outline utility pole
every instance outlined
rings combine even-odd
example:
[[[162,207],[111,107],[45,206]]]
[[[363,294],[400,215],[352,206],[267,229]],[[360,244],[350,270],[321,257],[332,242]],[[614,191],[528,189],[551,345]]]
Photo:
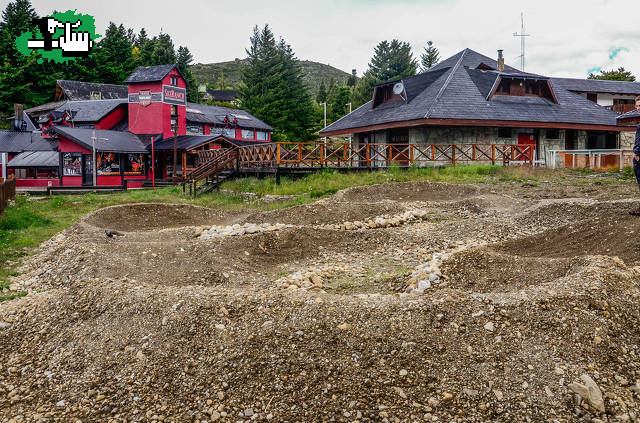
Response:
[[[527,37],[531,35],[529,34],[525,34],[524,22],[523,17],[523,13],[521,13],[521,32],[519,35],[517,32],[513,33],[514,38],[515,37],[520,37],[521,41],[521,53],[520,57],[521,61],[521,71],[523,71],[524,73],[525,67],[525,37]]]
[[[173,176],[172,174],[174,186],[177,182],[177,137],[178,125],[177,120],[176,118],[176,122],[172,129],[173,129],[174,134],[173,153]]]
[[[96,137],[96,131],[94,127],[92,135],[92,155],[93,177],[93,187],[97,186],[97,172],[96,151],[96,140],[103,140],[108,141],[108,138],[100,138]]]
[[[319,104],[323,106],[324,106],[324,128],[326,128],[327,124],[326,113],[327,103],[325,102]],[[323,137],[324,142],[326,142],[326,137]]]

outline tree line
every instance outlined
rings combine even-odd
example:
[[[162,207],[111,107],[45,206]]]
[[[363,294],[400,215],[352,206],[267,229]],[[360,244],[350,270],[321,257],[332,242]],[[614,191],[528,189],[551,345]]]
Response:
[[[3,11],[0,26],[0,94],[0,115],[3,119],[12,114],[13,103],[22,103],[28,108],[54,100],[55,80],[64,79],[116,84],[122,84],[124,80],[136,67],[176,63],[190,85],[187,94],[190,101],[198,101],[197,85],[188,68],[194,59],[187,46],[180,46],[176,49],[171,36],[164,33],[151,37],[143,27],[138,34],[129,28],[110,22],[103,35],[96,43],[90,55],[64,64],[49,62],[38,63],[42,57],[35,53],[27,57],[20,55],[16,50],[14,44],[16,38],[28,30],[35,34],[36,28],[32,21],[39,17],[28,0],[16,0],[9,3]]]

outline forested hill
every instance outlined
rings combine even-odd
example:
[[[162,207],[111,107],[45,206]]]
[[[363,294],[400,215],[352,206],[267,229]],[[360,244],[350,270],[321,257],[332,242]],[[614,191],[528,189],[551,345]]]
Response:
[[[206,83],[218,87],[222,73],[224,76],[224,81],[228,88],[236,89],[241,77],[240,68],[243,60],[236,59],[235,61],[205,64],[198,64],[190,66],[191,71],[196,80],[200,84]],[[304,81],[310,89],[314,98],[323,79],[327,86],[331,78],[335,79],[336,84],[340,85],[348,78],[350,74],[341,70],[325,64],[311,61],[301,61],[304,71]]]

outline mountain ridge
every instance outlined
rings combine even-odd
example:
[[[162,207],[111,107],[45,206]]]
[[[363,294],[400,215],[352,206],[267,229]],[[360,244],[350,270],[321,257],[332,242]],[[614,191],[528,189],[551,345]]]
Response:
[[[220,62],[204,64],[200,63],[190,66],[191,71],[198,84],[208,84],[216,86],[221,75],[223,72],[227,87],[236,90],[241,78],[241,65],[248,59],[236,59],[231,61]],[[308,60],[300,60],[303,70],[303,79],[309,89],[311,95],[315,98],[322,80],[328,85],[331,78],[333,78],[338,86],[345,81],[351,74],[330,65]]]

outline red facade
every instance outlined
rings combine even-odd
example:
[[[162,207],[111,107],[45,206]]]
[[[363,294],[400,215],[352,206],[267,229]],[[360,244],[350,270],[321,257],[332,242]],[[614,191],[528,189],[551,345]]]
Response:
[[[163,138],[168,138],[174,135],[171,124],[171,111],[172,105],[158,102],[152,102],[148,105],[144,105],[140,103],[128,103],[129,123],[129,130],[135,134],[163,134]],[[179,72],[175,69],[167,74],[162,81],[155,82],[135,83],[129,83],[128,88],[129,94],[139,94],[141,91],[148,90],[152,93],[162,93],[163,86],[170,86],[172,77],[177,78],[177,87],[186,89],[186,84]],[[178,105],[177,107],[178,125],[178,135],[186,135],[186,107]]]

